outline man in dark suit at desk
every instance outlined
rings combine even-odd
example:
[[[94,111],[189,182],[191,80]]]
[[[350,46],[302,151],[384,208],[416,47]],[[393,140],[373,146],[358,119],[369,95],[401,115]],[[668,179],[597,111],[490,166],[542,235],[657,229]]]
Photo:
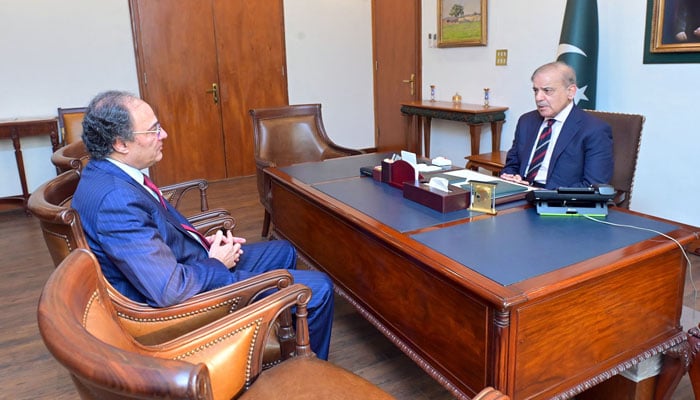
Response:
[[[608,124],[590,115],[576,106],[573,100],[577,91],[575,71],[565,63],[553,62],[544,65],[535,70],[531,78],[537,109],[522,115],[518,121],[512,147],[508,152],[505,165],[501,173],[501,178],[515,182],[550,189],[562,187],[587,187],[592,185],[609,183],[613,172],[613,153],[611,128]]]
[[[333,295],[332,284],[328,276],[318,271],[296,270],[296,250],[289,242],[281,240],[249,244],[227,232],[204,238],[196,234],[186,218],[163,199],[157,187],[141,172],[162,159],[163,141],[168,135],[147,103],[128,93],[112,91],[100,94],[88,105],[83,124],[83,139],[92,157],[83,172],[71,205],[78,211],[90,247],[95,254],[107,279],[120,292],[133,300],[157,307],[174,305],[198,294],[274,269],[288,269],[295,281],[311,288],[313,294],[308,307],[308,316],[311,347],[319,358],[327,359],[329,347],[333,312]]]

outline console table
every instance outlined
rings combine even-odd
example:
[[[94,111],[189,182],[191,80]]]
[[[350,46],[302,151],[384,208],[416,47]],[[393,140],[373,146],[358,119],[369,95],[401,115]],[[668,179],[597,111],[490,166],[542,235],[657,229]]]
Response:
[[[466,122],[469,127],[469,131],[471,143],[471,155],[479,154],[481,130],[481,126],[486,123],[491,123],[492,149],[497,153],[500,149],[500,143],[502,126],[505,119],[505,112],[509,107],[495,106],[486,106],[475,104],[423,100],[404,103],[401,104],[401,112],[412,118],[410,120],[411,125],[416,118],[423,117],[423,128],[424,154],[420,150],[420,137],[414,137],[408,142],[415,148],[411,149],[418,154],[423,154],[430,158],[430,146],[431,124],[432,118]],[[417,131],[410,128],[409,132]]]
[[[58,149],[57,118],[47,118],[45,119],[30,119],[0,120],[0,139],[8,139],[12,140],[22,191],[22,195],[1,198],[0,203],[21,203],[26,212],[26,205],[29,195],[24,164],[21,147],[20,138],[32,136],[49,135],[51,142],[53,152]]]

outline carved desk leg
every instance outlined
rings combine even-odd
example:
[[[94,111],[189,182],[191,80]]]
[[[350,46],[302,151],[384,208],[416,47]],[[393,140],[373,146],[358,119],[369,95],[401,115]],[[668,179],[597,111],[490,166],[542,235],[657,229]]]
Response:
[[[692,361],[691,347],[688,341],[684,341],[666,350],[663,354],[663,364],[657,380],[654,399],[659,400],[670,400],[680,381],[683,375],[687,372]]]
[[[700,398],[700,359],[698,359],[698,353],[700,353],[700,331],[699,327],[693,327],[688,332],[688,341],[690,349],[690,366],[688,371],[694,394],[696,399]]]

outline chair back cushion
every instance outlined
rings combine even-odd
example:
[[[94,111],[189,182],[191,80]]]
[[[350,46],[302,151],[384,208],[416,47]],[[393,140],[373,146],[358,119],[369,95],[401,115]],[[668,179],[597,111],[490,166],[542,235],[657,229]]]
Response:
[[[86,109],[85,107],[78,107],[76,108],[58,108],[58,117],[59,127],[61,134],[61,143],[64,145],[69,144],[81,139],[83,130],[82,123]]]
[[[328,140],[320,118],[320,104],[300,105],[263,109],[250,111],[253,118],[256,156],[280,166],[284,166],[302,162],[319,161],[323,159],[324,152],[328,146]]]
[[[587,110],[591,114],[600,119],[606,122],[611,126],[613,139],[613,147],[614,169],[611,184],[617,190],[626,193],[626,198],[618,206],[629,208],[639,149],[641,141],[641,135],[645,117],[641,115]]]

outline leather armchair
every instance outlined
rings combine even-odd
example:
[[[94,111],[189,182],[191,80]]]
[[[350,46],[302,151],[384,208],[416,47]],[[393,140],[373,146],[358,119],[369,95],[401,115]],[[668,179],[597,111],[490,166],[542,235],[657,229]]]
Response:
[[[180,305],[163,308],[154,308],[132,301],[111,288],[110,293],[120,316],[130,329],[143,329],[147,325],[153,327],[141,333],[134,331],[134,336],[152,342],[159,340],[166,341],[172,336],[180,334],[209,321],[201,318],[215,318],[218,314],[210,313],[196,315],[180,312],[183,307],[204,310],[217,307],[225,315],[226,309],[222,307],[229,303],[229,310],[250,304],[260,292],[275,286],[269,282],[267,286],[259,287],[257,292],[240,292],[237,284],[221,288],[195,296]],[[77,211],[70,207],[70,202],[79,182],[80,170],[69,170],[40,186],[28,199],[28,209],[39,221],[44,239],[55,266],[59,265],[71,251],[80,248],[89,249]],[[203,219],[192,224],[205,235],[222,228],[232,230],[236,223],[229,214],[217,215],[217,210],[203,213]],[[284,336],[292,324],[290,320],[282,320],[277,335],[270,336],[264,366],[271,366],[279,362],[282,357],[280,348],[287,345],[288,337]],[[139,321],[138,325],[130,324],[129,321]]]
[[[82,248],[71,253],[52,274],[46,283],[40,298],[37,315],[39,328],[44,343],[55,358],[69,371],[82,399],[132,399],[155,398],[204,399],[327,399],[331,393],[333,398],[388,399],[393,398],[362,378],[314,357],[309,345],[306,306],[311,293],[307,287],[297,284],[290,285],[261,300],[160,345],[145,345],[139,342],[123,326],[112,303],[97,261],[93,254]],[[262,370],[262,341],[284,310],[296,306],[296,343],[294,357],[266,371]]]
[[[264,169],[269,167],[286,166],[303,162],[319,161],[332,158],[359,154],[363,151],[346,148],[338,145],[331,141],[326,132],[323,124],[320,104],[306,104],[249,110],[252,118],[254,138],[254,151],[258,188],[261,203],[265,209],[262,236],[267,238],[271,219],[271,204],[270,181],[264,173]]]

